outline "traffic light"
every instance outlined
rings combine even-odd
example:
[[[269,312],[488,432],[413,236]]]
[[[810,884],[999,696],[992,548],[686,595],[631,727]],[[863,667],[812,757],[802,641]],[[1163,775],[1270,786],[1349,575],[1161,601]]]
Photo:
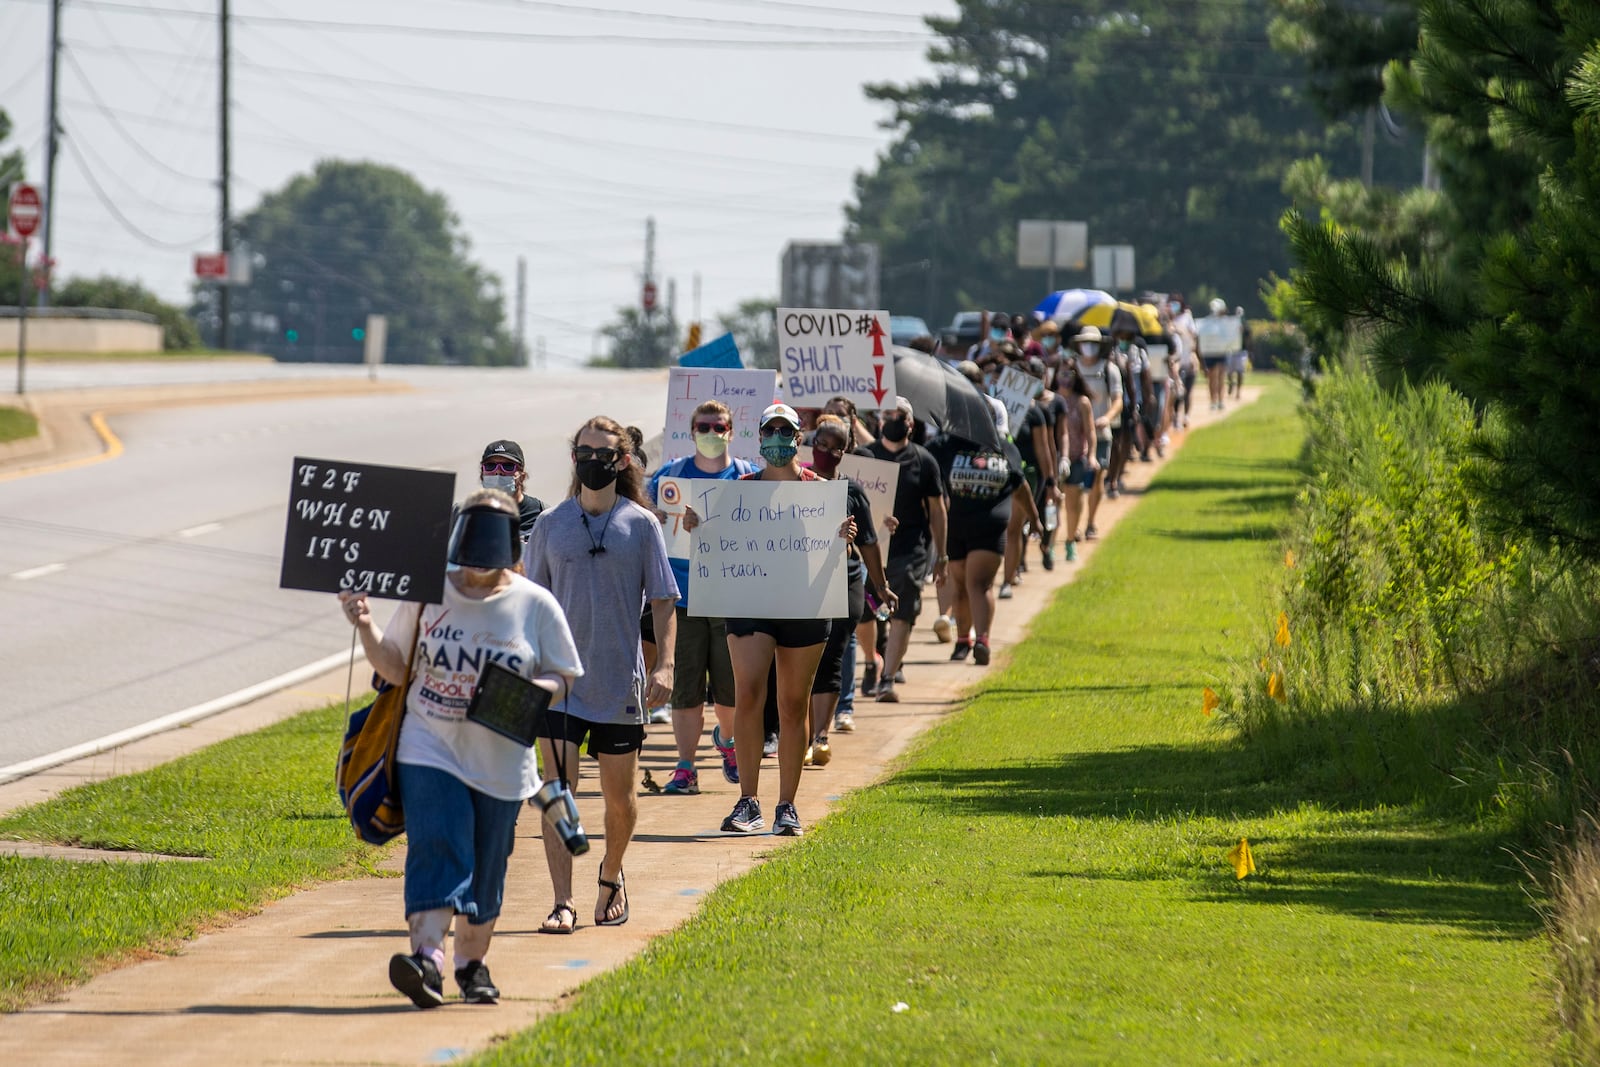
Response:
[[[299,339],[299,335],[297,330],[291,328],[285,331],[285,340],[292,344],[297,343]]]
[[[353,327],[351,331],[351,336],[354,341],[364,341],[366,334],[364,327]]]
[[[688,327],[686,346],[686,350],[692,350],[699,347],[701,343],[702,329],[700,322],[691,322]]]

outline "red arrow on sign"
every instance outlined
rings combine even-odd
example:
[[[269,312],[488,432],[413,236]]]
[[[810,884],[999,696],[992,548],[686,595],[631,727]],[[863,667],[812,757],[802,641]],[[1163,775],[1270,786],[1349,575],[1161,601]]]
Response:
[[[8,212],[11,227],[18,236],[28,238],[37,231],[42,213],[41,208],[42,201],[38,190],[32,185],[18,183],[12,187],[9,199]]]
[[[872,358],[881,358],[885,356],[883,345],[884,330],[880,321],[874,315],[869,333],[873,340]],[[881,375],[879,383],[881,387]]]
[[[876,387],[872,392],[879,407],[881,409],[883,405],[883,399],[887,395],[887,391],[883,387],[883,380],[882,382],[884,368],[881,364],[873,367],[875,373]]]

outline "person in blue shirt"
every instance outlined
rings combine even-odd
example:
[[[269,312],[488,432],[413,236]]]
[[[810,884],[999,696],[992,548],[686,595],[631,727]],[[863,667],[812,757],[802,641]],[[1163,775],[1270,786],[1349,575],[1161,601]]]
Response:
[[[704,724],[704,708],[709,687],[717,722],[711,738],[722,759],[723,776],[731,784],[738,784],[738,769],[732,733],[734,718],[734,677],[723,619],[688,614],[689,559],[668,557],[680,592],[676,605],[675,673],[671,699],[671,718],[678,759],[672,777],[662,790],[664,794],[687,795],[699,793],[696,759]],[[690,418],[696,454],[664,464],[650,479],[648,491],[660,522],[682,521],[685,530],[693,530],[700,519],[691,506],[686,508],[680,521],[661,510],[661,482],[662,478],[735,480],[758,469],[752,462],[728,455],[734,429],[731,410],[718,400],[708,400],[696,408]]]

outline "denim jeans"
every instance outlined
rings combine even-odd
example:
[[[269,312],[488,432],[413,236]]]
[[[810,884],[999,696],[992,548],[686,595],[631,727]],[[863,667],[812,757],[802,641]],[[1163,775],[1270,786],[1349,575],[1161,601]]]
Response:
[[[514,846],[514,829],[523,803],[494,798],[477,791],[446,771],[413,764],[399,763],[399,782],[405,810],[407,846],[404,875],[405,915],[448,907],[477,924],[487,923],[500,915],[508,859]]]
[[[842,662],[842,686],[835,714],[853,714],[853,705],[856,686],[855,673],[857,654],[857,639],[853,631],[845,646]]]

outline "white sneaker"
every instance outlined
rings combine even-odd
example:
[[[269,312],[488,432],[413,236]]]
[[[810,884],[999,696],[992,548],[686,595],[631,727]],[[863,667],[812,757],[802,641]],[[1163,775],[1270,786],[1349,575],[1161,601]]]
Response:
[[[1011,599],[1013,596],[1013,588],[1011,584],[1007,583],[1003,583],[1000,588],[997,595],[997,599]]]
[[[669,705],[662,705],[650,709],[648,719],[651,724],[665,724],[671,722],[671,709]]]
[[[952,639],[954,621],[950,616],[941,615],[935,621],[932,627],[937,639],[941,643],[949,643]]]

